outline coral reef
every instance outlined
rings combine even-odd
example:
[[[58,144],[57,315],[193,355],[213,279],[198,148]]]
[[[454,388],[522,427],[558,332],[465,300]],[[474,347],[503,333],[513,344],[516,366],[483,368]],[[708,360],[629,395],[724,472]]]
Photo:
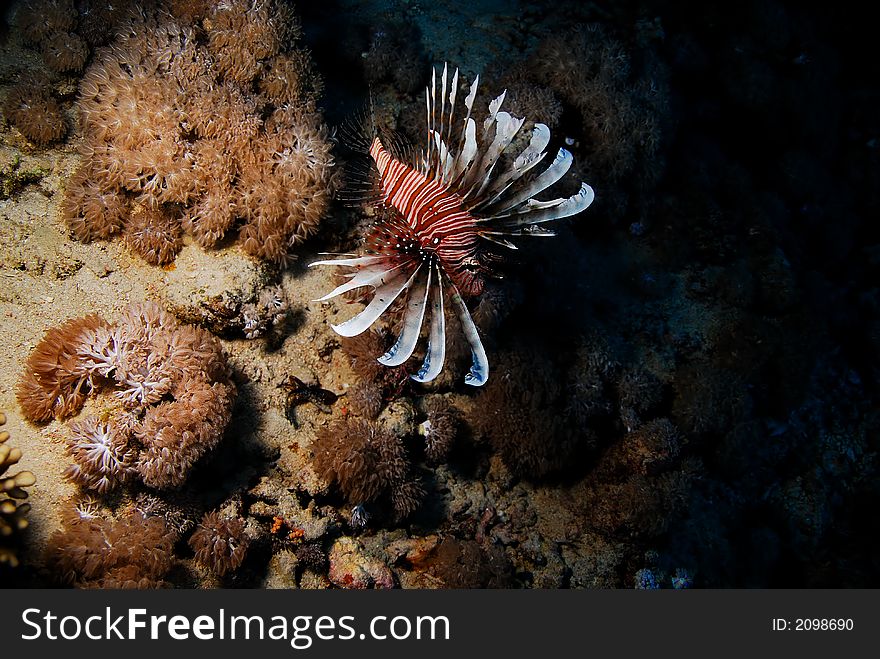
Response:
[[[17,388],[17,398],[27,418],[35,423],[78,413],[90,392],[103,393],[107,410],[101,417],[91,416],[71,422],[67,446],[73,463],[64,474],[68,479],[88,489],[105,492],[135,476],[154,489],[178,488],[186,479],[193,465],[218,443],[230,418],[235,391],[220,343],[204,330],[181,324],[154,303],[134,304],[112,326],[96,315],[70,320],[60,327],[51,329],[32,353]]]
[[[209,512],[204,515],[196,530],[189,539],[189,544],[195,553],[195,561],[220,576],[238,569],[245,559],[250,540],[246,533],[244,520],[239,517],[229,519],[216,512]]]
[[[29,496],[25,488],[34,484],[36,480],[31,471],[21,471],[14,474],[6,475],[7,470],[21,459],[21,449],[13,448],[6,444],[10,436],[8,431],[0,431],[0,565],[5,564],[15,568],[19,563],[17,551],[21,538],[21,534],[28,525],[27,515],[31,504],[19,502]],[[0,411],[0,427],[6,424],[6,415]]]
[[[110,47],[99,52],[82,80],[78,102],[85,138],[82,148],[83,164],[68,186],[63,207],[64,220],[79,240],[105,239],[121,231],[129,247],[151,264],[169,264],[180,249],[184,230],[203,247],[215,247],[234,233],[246,253],[275,263],[284,260],[290,247],[314,233],[332,195],[332,159],[328,134],[314,105],[321,86],[305,51],[294,46],[300,29],[285,3],[253,3],[237,0],[208,8],[187,7],[188,3],[172,3],[176,16],[163,9],[143,10],[126,24]]]
[[[146,516],[138,510],[125,510],[115,519],[104,517],[96,507],[87,503],[71,506],[63,511],[62,528],[54,533],[48,542],[45,559],[55,578],[79,588],[104,588],[147,589],[169,586],[164,578],[174,563],[173,548],[176,537],[168,528],[160,516]]]
[[[70,434],[67,439],[68,451],[74,462],[65,472],[65,477],[89,489],[104,493],[124,482],[131,474],[136,452],[129,442],[129,437],[118,425],[110,421],[102,421],[93,415],[71,422],[69,426]]]
[[[352,589],[386,589],[395,587],[394,575],[391,570],[381,561],[374,557],[365,554],[363,545],[357,540],[346,536],[337,540],[331,548],[328,559],[329,564],[328,577],[333,584],[341,588]]]
[[[673,464],[680,454],[684,440],[673,424],[666,418],[652,420],[636,431],[629,434],[624,437],[621,448],[625,461],[635,473],[640,473],[646,475],[659,473]]]
[[[13,22],[21,31],[26,42],[40,50],[44,63],[51,71],[61,74],[74,74],[82,71],[91,54],[91,49],[105,43],[124,20],[135,13],[135,4],[126,0],[111,3],[98,0],[27,0],[18,4],[14,11]]]
[[[406,449],[401,439],[375,423],[355,418],[345,417],[320,430],[313,446],[313,463],[316,471],[321,478],[338,486],[341,492],[350,503],[358,505],[380,502],[390,505],[397,519],[404,519],[419,506],[424,493],[418,481],[414,479]]]
[[[256,338],[283,326],[289,314],[290,307],[283,290],[279,285],[261,289],[257,300],[243,304],[241,308],[241,316],[243,320],[243,326],[242,330],[248,339]]]
[[[463,4],[453,12],[421,3],[367,3],[300,3],[307,40],[327,81],[326,117],[335,124],[366,101],[369,82],[378,120],[423,144],[425,108],[419,82],[433,61],[480,71],[483,88],[508,91],[503,108],[547,124],[597,190],[595,221],[557,227],[562,238],[535,251],[519,250],[470,311],[481,336],[498,359],[484,391],[467,391],[449,375],[427,386],[408,383],[405,369],[384,369],[374,360],[395,342],[380,330],[340,341],[320,328],[334,311],[300,304],[329,281],[294,267],[276,289],[278,268],[233,246],[262,243],[274,255],[290,240],[273,220],[287,203],[290,160],[309,157],[284,124],[288,89],[303,89],[290,115],[319,133],[317,71],[282,2],[164,0],[130,14],[131,2],[43,0],[10,7],[0,77],[6,135],[0,151],[3,348],[10,364],[27,365],[18,390],[23,417],[50,425],[0,436],[0,579],[31,587],[50,575],[80,587],[127,586],[675,588],[692,587],[862,587],[880,584],[877,383],[880,379],[880,229],[869,221],[878,208],[878,59],[872,56],[874,22],[837,20],[840,10],[751,1],[696,12],[670,3],[527,3],[512,16],[485,18],[484,4]],[[317,225],[315,251],[352,252],[354,235],[379,218],[340,209]],[[244,563],[218,577],[212,562],[229,563],[232,518],[242,521],[251,540]],[[144,296],[160,292],[177,325],[158,311],[85,316]],[[71,244],[56,227],[59,200],[68,231],[81,242],[118,239],[135,262],[99,245]],[[232,418],[233,388],[216,340],[183,321],[222,335],[242,393]],[[87,499],[70,512],[57,497],[65,470]],[[86,43],[92,68],[76,95],[78,63]],[[448,363],[469,360],[467,342],[448,343]],[[60,513],[64,522],[40,565],[50,521]],[[478,95],[473,116],[480,130],[488,99]],[[33,323],[59,326],[31,342]],[[25,486],[24,467],[36,473],[40,490]],[[268,335],[267,346],[238,339]]]
[[[62,139],[68,130],[61,106],[56,98],[50,81],[44,76],[37,74],[26,74],[21,80],[7,91],[2,107],[4,116],[29,140],[39,145],[45,145]]]

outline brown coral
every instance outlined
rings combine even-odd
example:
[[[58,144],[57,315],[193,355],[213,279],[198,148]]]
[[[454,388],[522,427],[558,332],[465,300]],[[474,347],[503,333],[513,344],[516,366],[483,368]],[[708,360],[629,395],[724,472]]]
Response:
[[[348,358],[350,366],[359,380],[352,388],[348,395],[348,401],[355,413],[369,419],[377,419],[387,402],[399,394],[402,387],[409,377],[404,366],[387,369],[377,361],[376,356],[384,352],[390,339],[385,331],[371,329],[357,336],[342,339],[342,349]]]
[[[17,127],[27,139],[39,145],[44,145],[62,139],[66,133],[67,129],[60,105],[53,95],[50,82],[42,76],[30,76],[23,79],[9,90],[3,105],[3,111],[8,120]]]
[[[61,210],[63,219],[76,238],[84,243],[98,239],[107,239],[121,231],[129,212],[129,201],[123,193],[108,187],[101,180],[94,166],[81,166],[74,173],[67,183],[66,193],[62,203]]]
[[[149,409],[135,435],[145,447],[138,461],[137,470],[146,485],[161,489],[172,488],[180,486],[197,460],[217,445],[230,418],[233,393],[231,386],[220,383],[211,384],[202,379],[191,379],[181,383],[175,400],[161,403]]]
[[[501,356],[497,370],[502,376],[490,379],[478,398],[479,410],[473,419],[475,430],[487,438],[506,464],[515,474],[532,478],[543,476],[563,468],[579,444],[591,442],[593,438],[588,428],[578,422],[575,410],[576,390],[564,387],[564,380],[549,359],[524,346],[518,351]]]
[[[58,32],[48,36],[42,40],[42,48],[43,58],[49,68],[57,73],[64,73],[81,71],[89,55],[89,48],[85,41],[76,33]]]
[[[628,434],[622,442],[622,448],[624,459],[633,472],[648,475],[656,474],[670,467],[678,458],[684,441],[681,435],[672,423],[666,418],[653,420],[643,425],[635,432]]]
[[[403,518],[415,510],[423,495],[423,491],[418,483],[410,474],[410,464],[405,447],[399,438],[374,423],[352,418],[344,418],[319,431],[315,444],[313,463],[319,476],[327,481],[336,483],[347,500],[353,504],[369,503],[384,500],[390,503],[398,518]]]
[[[18,385],[18,399],[28,418],[37,422],[71,415],[82,407],[87,393],[94,390],[107,391],[113,411],[103,418],[90,417],[71,423],[68,448],[73,461],[65,476],[85,488],[105,492],[136,475],[150,487],[162,489],[178,487],[185,481],[194,464],[219,442],[230,418],[235,392],[220,342],[204,330],[180,324],[155,303],[133,304],[113,326],[94,315],[72,321],[50,331],[27,361],[27,368]]]
[[[138,205],[130,215],[125,226],[125,242],[133,251],[137,253],[149,263],[155,265],[165,265],[173,261],[182,246],[182,239],[180,222],[162,211],[148,209]]]
[[[92,314],[84,317],[72,319],[58,327],[50,329],[28,358],[24,372],[16,388],[16,397],[27,419],[33,422],[40,422],[70,416],[80,410],[90,389],[89,373],[82,365],[79,351],[89,335],[107,325],[98,315]]]
[[[244,520],[238,517],[230,519],[222,517],[218,512],[210,512],[205,514],[196,530],[190,538],[189,544],[195,553],[195,561],[220,576],[238,569],[245,559],[250,540],[246,533]]]
[[[76,5],[70,0],[34,0],[18,4],[14,20],[28,42],[42,51],[43,58],[48,68],[58,73],[75,73],[82,70],[90,55],[91,47],[103,44],[125,18],[135,11],[133,4],[125,1],[111,2],[96,0],[77,0]]]
[[[419,427],[419,434],[423,436],[425,441],[425,454],[429,462],[436,464],[443,461],[447,456],[459,431],[460,421],[458,410],[447,401],[446,397],[434,396],[428,399],[425,405],[426,419]]]
[[[103,422],[96,417],[90,416],[82,420],[72,422],[69,427],[71,432],[67,439],[68,452],[74,462],[65,472],[66,478],[86,488],[104,493],[128,479],[136,453],[130,445],[128,435],[111,420]]]
[[[28,525],[27,514],[30,508],[30,504],[18,502],[28,496],[25,488],[34,484],[36,480],[32,472],[24,471],[9,475],[5,475],[8,469],[20,460],[22,454],[20,449],[10,447],[6,443],[10,436],[7,431],[0,431],[0,565],[5,564],[15,568],[19,563],[17,548],[22,532]],[[0,426],[5,425],[7,416],[0,411]]]
[[[62,528],[54,533],[49,540],[46,551],[46,562],[58,579],[81,588],[156,588],[165,586],[164,577],[172,566],[175,535],[168,530],[161,516],[146,517],[141,511],[126,511],[116,520],[102,517],[88,507],[80,506],[63,511]]]
[[[16,22],[27,40],[38,44],[51,35],[72,30],[76,26],[77,13],[72,0],[30,0],[21,4],[16,13]]]
[[[349,391],[347,395],[347,401],[353,412],[368,419],[373,420],[377,419],[385,405],[383,393],[381,388],[373,383],[369,382],[361,382],[354,385]]]
[[[179,250],[182,230],[191,233],[200,246],[212,247],[232,233],[246,252],[264,260],[283,261],[291,247],[315,232],[329,202],[334,180],[329,136],[314,105],[320,86],[307,53],[292,46],[300,30],[285,5],[273,2],[256,4],[235,0],[207,8],[198,3],[172,3],[172,13],[152,9],[129,21],[110,48],[101,51],[81,82],[78,104],[86,140],[81,148],[88,180],[69,186],[63,214],[77,237],[85,240],[108,237],[121,227],[128,245],[152,264],[168,264]],[[134,210],[127,217],[123,211],[132,202]]]

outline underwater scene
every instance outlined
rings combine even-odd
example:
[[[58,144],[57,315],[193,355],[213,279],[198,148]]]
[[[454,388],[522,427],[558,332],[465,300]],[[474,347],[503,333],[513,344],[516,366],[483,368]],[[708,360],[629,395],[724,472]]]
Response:
[[[357,0],[288,3],[284,0],[21,0],[3,5],[0,46],[0,586],[14,587],[135,588],[827,588],[880,586],[878,446],[880,344],[880,73],[871,21],[839,6],[808,9],[779,0],[691,5],[657,0],[606,2]]]

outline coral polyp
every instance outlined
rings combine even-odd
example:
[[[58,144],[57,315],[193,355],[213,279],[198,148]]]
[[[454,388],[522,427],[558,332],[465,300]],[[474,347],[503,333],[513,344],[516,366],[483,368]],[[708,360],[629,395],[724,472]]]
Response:
[[[177,489],[187,478],[194,464],[218,443],[231,416],[235,393],[224,354],[218,341],[206,331],[181,324],[153,302],[131,305],[117,322],[111,325],[96,314],[73,320],[51,330],[33,352],[17,388],[18,400],[27,418],[34,422],[62,419],[80,412],[88,394],[102,394],[108,410],[103,417],[90,416],[70,422],[67,444],[73,463],[64,473],[68,479],[86,489],[104,493],[134,478],[155,489]]]
[[[172,263],[183,244],[184,231],[203,247],[212,248],[231,234],[248,254],[267,261],[283,262],[292,246],[315,233],[327,208],[333,188],[331,141],[315,104],[321,85],[307,52],[295,45],[300,25],[284,2],[233,1],[197,8],[186,3],[142,7],[121,26],[112,45],[98,51],[80,83],[77,105],[82,121],[81,170],[69,184],[62,210],[65,221],[78,240],[89,241],[122,233],[129,248],[153,266]]]

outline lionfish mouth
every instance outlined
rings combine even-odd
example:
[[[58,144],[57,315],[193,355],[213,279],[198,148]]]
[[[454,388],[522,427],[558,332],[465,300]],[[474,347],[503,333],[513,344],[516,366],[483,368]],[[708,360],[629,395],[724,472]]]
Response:
[[[547,126],[536,122],[528,145],[506,166],[499,165],[525,121],[500,110],[506,91],[492,101],[478,140],[477,125],[471,114],[480,76],[476,76],[464,101],[465,117],[455,118],[459,74],[456,68],[449,85],[445,63],[438,86],[436,68],[426,94],[428,144],[412,164],[395,158],[374,134],[368,150],[377,171],[382,206],[390,211],[390,218],[377,223],[367,238],[364,255],[316,261],[309,266],[327,265],[352,267],[348,280],[317,301],[324,301],[361,287],[373,288],[373,296],[364,309],[349,320],[330,327],[346,338],[361,334],[375,324],[405,292],[406,296],[397,341],[378,361],[388,367],[400,366],[412,357],[427,322],[427,344],[422,365],[410,378],[419,382],[431,382],[443,370],[446,348],[446,306],[453,308],[471,350],[472,363],[464,383],[479,387],[488,380],[489,364],[483,344],[463,297],[476,298],[481,294],[488,269],[482,256],[487,248],[499,246],[517,250],[510,237],[555,235],[544,223],[583,212],[594,200],[594,190],[585,183],[571,197],[542,201],[533,198],[560,180],[572,165],[572,155],[563,148],[540,174],[534,169],[545,157],[551,134]]]

